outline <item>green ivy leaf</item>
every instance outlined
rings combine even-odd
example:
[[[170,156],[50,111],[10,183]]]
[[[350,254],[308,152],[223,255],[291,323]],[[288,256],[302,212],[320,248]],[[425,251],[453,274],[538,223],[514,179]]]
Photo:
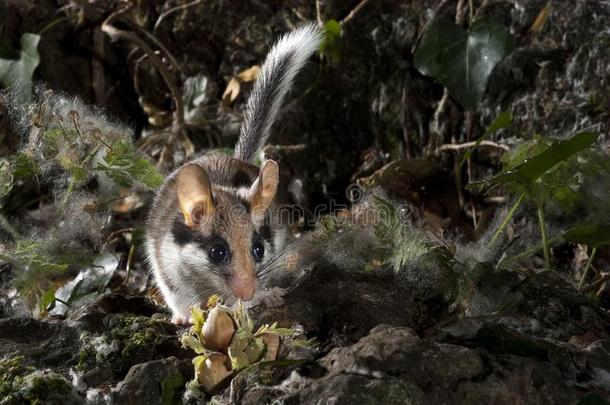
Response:
[[[495,176],[485,180],[471,183],[471,186],[476,186],[487,183],[505,184],[510,183],[518,183],[528,187],[535,181],[552,168],[577,153],[592,145],[598,139],[598,134],[585,132],[576,135],[568,140],[562,141],[548,147],[544,150],[531,158],[525,160],[520,164]]]
[[[593,248],[596,248],[603,245],[610,245],[610,225],[596,225],[592,226],[585,226],[573,228],[564,233],[563,238],[571,242],[585,244]]]
[[[490,74],[495,66],[513,50],[513,40],[506,26],[494,20],[484,18],[474,22],[468,31],[456,24],[446,19],[439,19],[432,22],[423,34],[421,41],[414,55],[415,68],[424,75],[434,77],[448,89],[450,94],[465,108],[469,110],[475,109],[484,94]]]
[[[38,51],[38,47],[40,36],[32,33],[26,33],[21,36],[20,45],[21,49],[18,58],[0,58],[0,81],[5,87],[14,86],[18,100],[26,103],[31,98],[33,73],[39,64],[40,58]]]

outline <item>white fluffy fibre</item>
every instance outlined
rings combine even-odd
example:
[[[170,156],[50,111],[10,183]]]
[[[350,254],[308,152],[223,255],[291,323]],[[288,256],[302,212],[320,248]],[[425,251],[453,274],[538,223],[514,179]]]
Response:
[[[295,76],[304,65],[309,57],[318,49],[323,36],[322,31],[314,24],[307,24],[283,36],[273,47],[269,53],[262,67],[261,72],[255,83],[252,93],[247,103],[245,118],[236,147],[235,157],[247,161],[252,160],[257,151],[263,146],[269,135],[270,128],[276,119],[280,108],[291,86]]]

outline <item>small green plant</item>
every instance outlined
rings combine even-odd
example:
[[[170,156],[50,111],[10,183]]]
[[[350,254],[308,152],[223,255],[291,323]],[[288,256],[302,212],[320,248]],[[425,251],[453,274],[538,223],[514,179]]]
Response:
[[[22,148],[10,158],[0,160],[0,197],[10,201],[11,193],[19,193],[19,187],[42,184],[53,192],[41,198],[56,212],[54,220],[43,230],[33,230],[23,235],[13,232],[13,241],[0,256],[0,260],[11,263],[16,270],[15,284],[30,303],[37,302],[37,312],[44,315],[44,309],[57,299],[53,293],[70,265],[82,270],[91,264],[97,252],[104,248],[103,221],[119,199],[120,191],[131,188],[154,189],[162,183],[163,177],[145,155],[139,152],[133,144],[131,130],[113,122],[100,111],[85,106],[78,100],[43,90],[39,91],[37,101],[24,107],[18,99],[9,99],[9,105],[21,119],[20,125],[27,140]]]
[[[383,251],[381,257],[385,257],[384,261],[391,265],[394,271],[400,271],[407,264],[417,260],[430,251],[433,247],[420,232],[415,229],[407,227],[405,223],[401,219],[399,210],[390,202],[382,198],[375,196],[374,199],[375,206],[379,214],[379,220],[374,226],[375,235],[379,241],[383,243]]]
[[[16,275],[13,283],[28,302],[37,304],[35,309],[38,314],[44,314],[47,307],[55,301],[54,293],[57,280],[64,275],[70,266],[88,266],[94,259],[88,250],[80,248],[76,245],[69,249],[56,238],[52,238],[42,241],[26,238],[18,240],[8,248],[7,252],[0,254],[0,260],[11,263],[15,267]]]
[[[533,202],[536,207],[542,242],[542,247],[544,255],[544,266],[546,270],[550,269],[549,241],[544,213],[545,202],[550,199],[557,185],[554,171],[558,169],[559,165],[565,162],[570,158],[592,145],[598,139],[598,134],[585,132],[577,134],[570,139],[558,142],[550,145],[539,139],[532,144],[527,144],[516,150],[506,164],[501,173],[486,180],[471,183],[469,187],[474,187],[488,184],[499,185],[505,185],[517,195],[517,199],[491,239],[490,244],[494,244],[519,207],[526,199]]]

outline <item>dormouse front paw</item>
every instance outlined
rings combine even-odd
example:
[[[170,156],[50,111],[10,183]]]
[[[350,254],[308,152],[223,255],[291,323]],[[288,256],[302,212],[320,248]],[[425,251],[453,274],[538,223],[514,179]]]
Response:
[[[275,287],[269,290],[258,290],[253,299],[249,303],[248,307],[251,307],[262,304],[268,308],[283,306],[284,302],[283,296],[287,293],[287,290],[279,287]]]
[[[172,317],[171,322],[177,325],[184,326],[190,325],[191,323],[190,319],[177,314],[174,314]]]
[[[272,289],[263,292],[265,293],[261,301],[267,308],[278,307],[284,305],[284,300],[283,296],[287,293],[286,289],[276,287]]]

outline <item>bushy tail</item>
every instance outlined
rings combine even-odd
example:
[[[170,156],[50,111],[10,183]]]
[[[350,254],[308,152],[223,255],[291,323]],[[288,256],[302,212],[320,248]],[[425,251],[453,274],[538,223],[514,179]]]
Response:
[[[235,157],[245,161],[251,161],[258,150],[263,146],[267,139],[272,125],[276,119],[280,108],[292,84],[294,77],[303,66],[307,60],[319,47],[322,36],[322,32],[313,24],[307,24],[283,36],[273,47],[269,53],[255,84],[247,104],[244,123],[242,125],[235,152]]]

